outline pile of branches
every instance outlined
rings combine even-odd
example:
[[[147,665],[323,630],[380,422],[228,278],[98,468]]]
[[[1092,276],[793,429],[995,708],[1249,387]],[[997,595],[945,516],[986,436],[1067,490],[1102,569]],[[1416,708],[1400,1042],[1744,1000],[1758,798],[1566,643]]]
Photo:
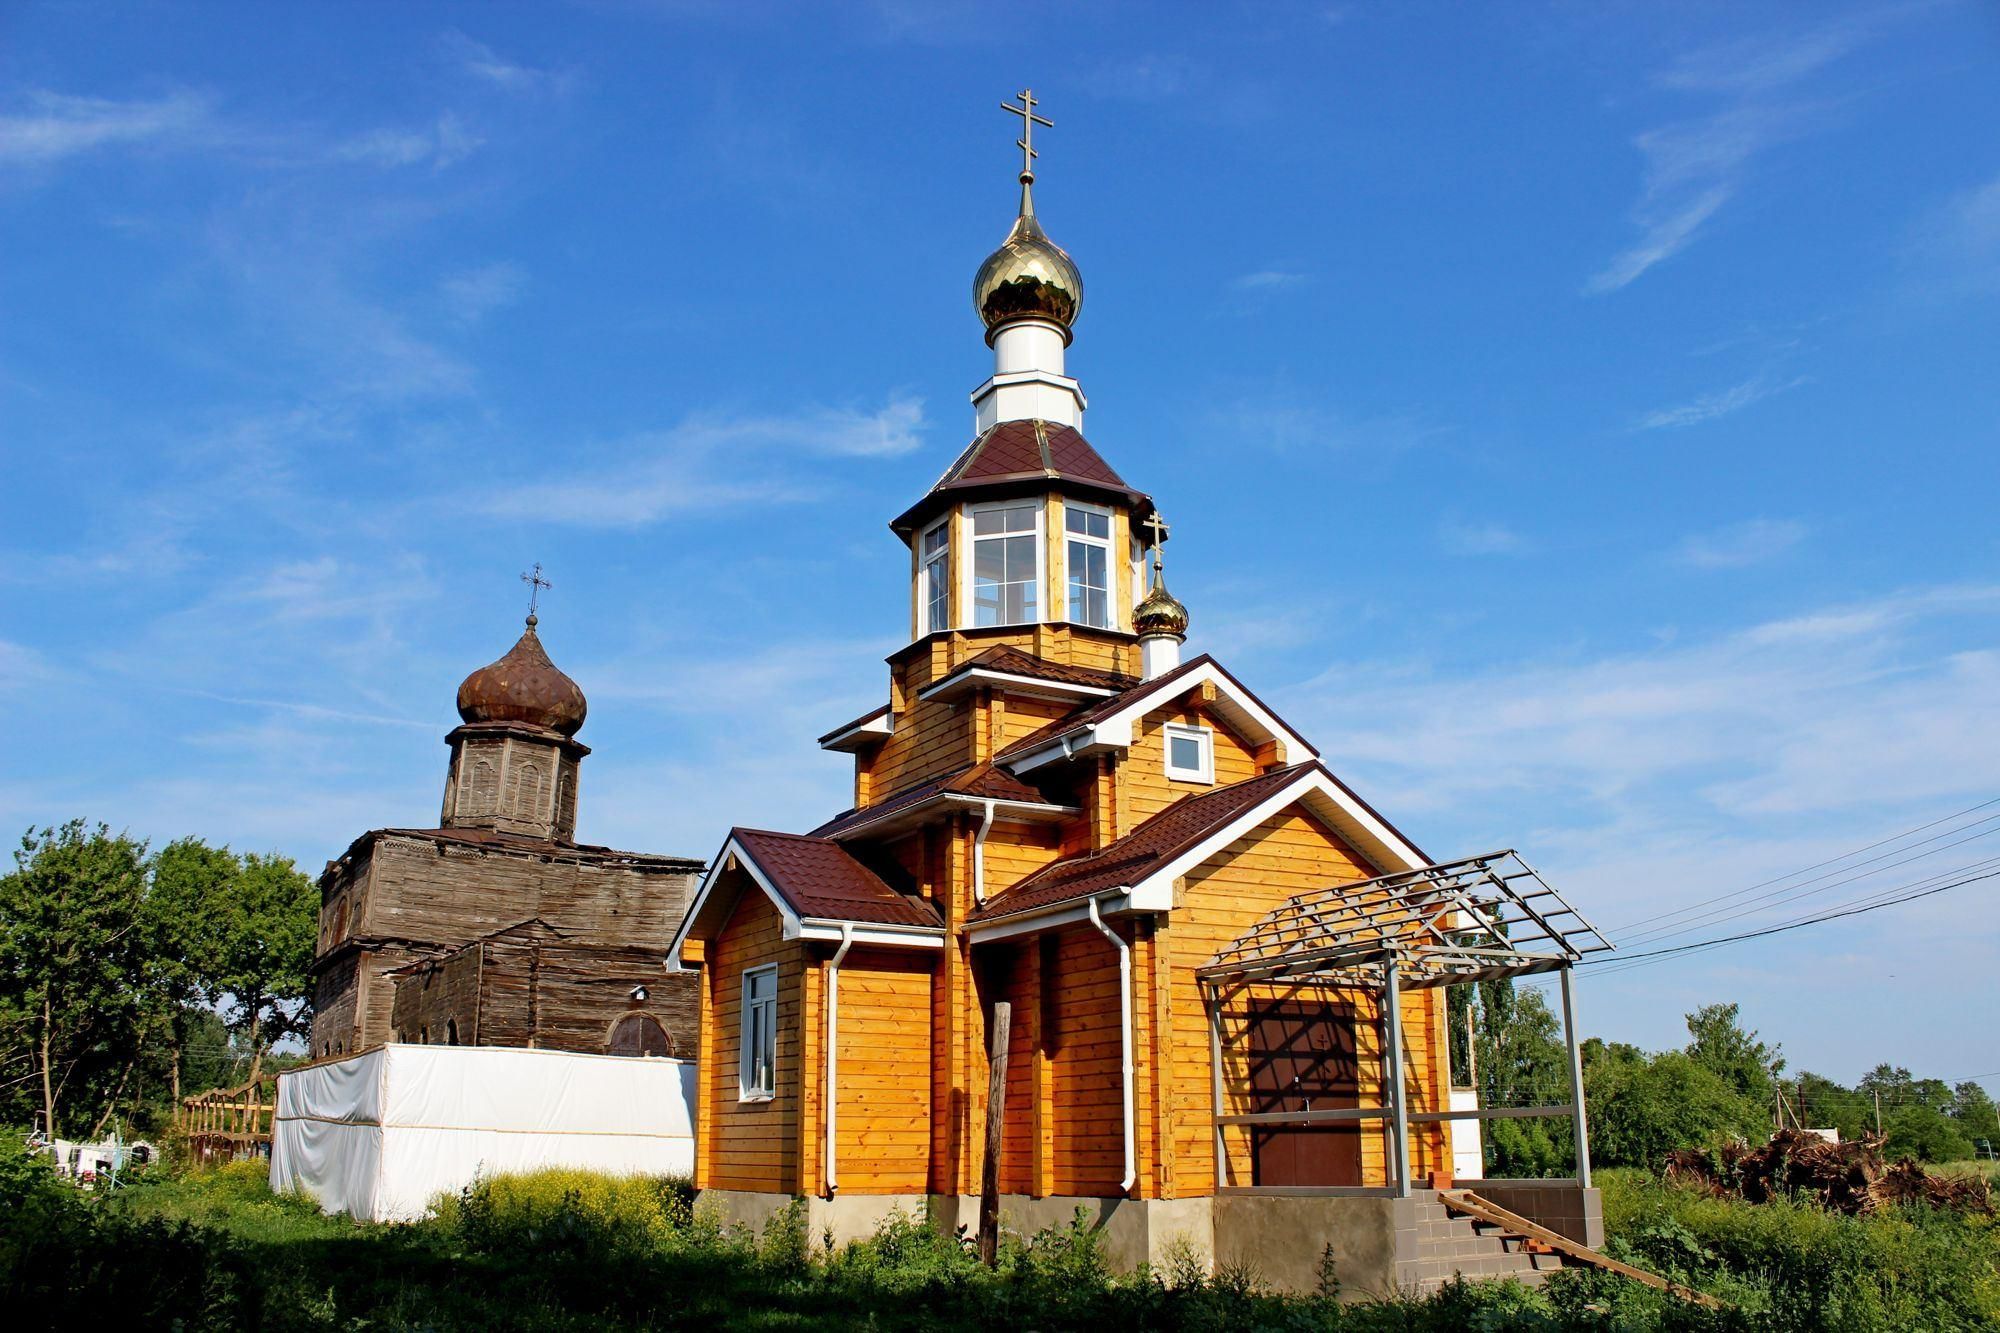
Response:
[[[1720,1197],[1736,1197],[1755,1204],[1776,1198],[1809,1199],[1826,1208],[1849,1215],[1868,1214],[1893,1205],[1915,1203],[1992,1215],[1994,1208],[1987,1181],[1980,1177],[1933,1176],[1908,1156],[1885,1166],[1882,1137],[1867,1137],[1835,1143],[1819,1136],[1794,1130],[1779,1130],[1767,1144],[1753,1148],[1739,1142],[1725,1145],[1715,1154],[1693,1149],[1669,1153],[1663,1166],[1666,1180]]]

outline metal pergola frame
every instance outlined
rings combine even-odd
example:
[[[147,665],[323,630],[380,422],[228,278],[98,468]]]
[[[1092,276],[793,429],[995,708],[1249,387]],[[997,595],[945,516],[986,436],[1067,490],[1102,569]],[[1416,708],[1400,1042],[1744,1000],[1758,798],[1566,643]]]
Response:
[[[1571,970],[1582,958],[1614,946],[1511,849],[1305,892],[1279,905],[1197,971],[1209,1011],[1218,1189],[1226,1171],[1225,1130],[1231,1126],[1284,1125],[1389,1120],[1396,1195],[1410,1193],[1408,1126],[1457,1120],[1566,1116],[1573,1120],[1579,1184],[1590,1186],[1589,1154]],[[1401,992],[1550,972],[1559,973],[1572,1100],[1559,1106],[1421,1112],[1412,1117],[1405,1103]],[[1222,1007],[1225,990],[1257,985],[1363,990],[1380,994],[1389,1106],[1224,1115]]]

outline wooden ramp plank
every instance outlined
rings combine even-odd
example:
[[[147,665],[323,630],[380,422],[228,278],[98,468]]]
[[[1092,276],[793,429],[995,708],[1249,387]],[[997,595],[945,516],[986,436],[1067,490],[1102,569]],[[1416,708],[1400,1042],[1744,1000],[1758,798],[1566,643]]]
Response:
[[[1625,1276],[1653,1288],[1666,1291],[1704,1306],[1719,1309],[1734,1308],[1716,1297],[1613,1259],[1599,1251],[1587,1247],[1499,1206],[1469,1190],[1439,1191],[1440,1201],[1448,1208],[1512,1232],[1534,1246],[1541,1246],[1586,1264]]]

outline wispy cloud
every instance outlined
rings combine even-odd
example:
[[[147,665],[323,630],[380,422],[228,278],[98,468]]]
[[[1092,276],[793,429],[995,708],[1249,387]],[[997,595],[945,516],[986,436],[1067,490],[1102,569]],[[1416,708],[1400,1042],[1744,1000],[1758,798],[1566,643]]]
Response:
[[[484,141],[474,133],[454,114],[444,112],[430,126],[417,129],[386,127],[352,137],[334,146],[333,155],[338,159],[392,168],[418,166],[442,169],[462,160],[480,147]]]
[[[1517,554],[1526,549],[1527,543],[1521,535],[1501,524],[1450,517],[1440,522],[1438,529],[1439,543],[1450,554],[1473,556]]]
[[[1502,665],[1468,675],[1448,675],[1410,661],[1365,663],[1331,668],[1302,692],[1312,701],[1298,721],[1318,724],[1334,762],[1372,771],[1390,787],[1383,807],[1440,811],[1485,806],[1505,818],[1524,808],[1565,803],[1579,826],[1608,818],[1689,816],[1690,797],[1703,814],[1838,808],[1875,801],[1919,802],[2000,787],[2000,651],[1952,651],[1949,623],[1969,618],[1975,640],[1991,641],[1989,623],[2000,616],[2000,586],[1953,586],[1828,607],[1646,652]]]
[[[926,423],[921,399],[898,394],[877,410],[818,407],[787,415],[700,413],[667,430],[640,434],[615,448],[622,461],[594,476],[568,483],[492,493],[482,506],[488,513],[594,526],[623,527],[646,525],[670,514],[757,501],[781,502],[807,498],[818,489],[792,465],[779,466],[777,458],[884,458],[909,453],[921,444]]]
[[[1277,291],[1297,287],[1309,280],[1304,273],[1285,269],[1269,268],[1243,274],[1231,280],[1232,289],[1241,293],[1257,293]]]
[[[2000,176],[1948,199],[1920,222],[1904,255],[1906,275],[1912,289],[1922,296],[1951,298],[2000,292]]]
[[[514,93],[534,93],[560,89],[567,81],[566,75],[552,70],[533,67],[502,56],[490,46],[454,28],[443,34],[439,41],[446,57],[465,73],[503,90]]]
[[[1742,568],[1769,560],[1793,548],[1804,540],[1808,532],[1807,526],[1796,520],[1756,519],[1730,525],[1717,530],[1688,537],[1675,549],[1674,558],[1677,563],[1694,568],[1711,570]]]
[[[1702,395],[1689,402],[1648,413],[1637,422],[1637,429],[1644,430],[1684,427],[1704,423],[1732,414],[1762,400],[1787,391],[1808,382],[1808,376],[1779,381],[1766,374],[1760,374],[1727,389]]]
[[[518,299],[525,282],[525,272],[511,261],[503,261],[449,275],[439,283],[440,294],[452,318],[462,325],[476,324],[495,311],[511,305]]]
[[[40,653],[26,645],[0,639],[0,694],[13,693],[51,678],[55,673]]]
[[[1194,65],[1186,56],[1173,53],[1143,53],[1119,59],[1099,66],[1087,82],[1093,95],[1124,100],[1150,102],[1177,96],[1188,90],[1195,77]]]
[[[0,164],[32,165],[50,163],[101,148],[124,144],[183,141],[211,127],[212,98],[195,92],[173,92],[154,99],[123,101],[34,90],[22,96],[23,109],[0,117]]]
[[[1779,143],[1812,132],[1824,118],[1824,110],[1778,98],[1853,49],[1867,36],[1865,24],[1851,19],[1809,32],[1756,41],[1740,41],[1685,54],[1655,76],[1654,84],[1669,91],[1720,99],[1719,109],[1643,132],[1634,141],[1645,162],[1641,195],[1631,214],[1640,231],[1638,239],[1611,259],[1585,286],[1589,295],[1616,292],[1685,248],[1745,184],[1752,161]]]

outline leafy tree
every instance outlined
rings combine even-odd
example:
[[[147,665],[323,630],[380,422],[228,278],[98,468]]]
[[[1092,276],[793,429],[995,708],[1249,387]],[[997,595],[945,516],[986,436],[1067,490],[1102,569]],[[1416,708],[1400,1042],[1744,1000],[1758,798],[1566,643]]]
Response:
[[[1676,1149],[1713,1146],[1726,1139],[1760,1137],[1769,1121],[1763,1111],[1716,1073],[1681,1050],[1647,1056],[1631,1047],[1606,1048],[1586,1069],[1587,1103],[1593,1161],[1601,1165],[1658,1168],[1667,1153]]]
[[[264,1058],[273,1043],[310,1029],[307,989],[315,942],[319,895],[314,884],[288,857],[243,855],[220,931],[219,964],[212,984],[229,997],[231,1029],[243,1039],[251,1054],[250,1081],[261,1075]]]
[[[129,1081],[151,1031],[163,1016],[151,991],[133,982],[147,970],[148,934],[141,922],[146,881],[146,845],[100,824],[91,830],[80,818],[59,827],[28,831],[15,855],[15,871],[0,879],[0,990],[22,1029],[43,1125],[51,1136],[73,1127],[63,1114],[73,1102],[86,1114],[101,1110],[100,1127]]]
[[[1558,1019],[1539,990],[1517,988],[1510,979],[1467,986],[1475,1009],[1475,1051],[1481,1102],[1487,1106],[1541,1106],[1562,1104],[1569,1100],[1567,1053]],[[1501,1119],[1486,1122],[1484,1140],[1491,1169],[1499,1176],[1542,1176],[1573,1166],[1574,1148],[1567,1122],[1557,1119]]]
[[[1955,1086],[1948,1111],[1949,1116],[1976,1149],[1983,1142],[1988,1150],[2000,1150],[2000,1109],[1982,1086],[1975,1082],[1965,1081]]]
[[[1934,1163],[1962,1160],[1972,1156],[1972,1144],[1956,1123],[1933,1105],[1917,1102],[1904,1105],[1884,1115],[1884,1126],[1888,1136],[1884,1151],[1890,1159],[1907,1156]]]
[[[224,934],[230,915],[230,902],[241,875],[241,861],[226,848],[212,848],[197,838],[182,838],[166,846],[153,859],[144,917],[149,936],[149,978],[172,1014],[168,1027],[171,1099],[180,1100],[183,1066],[182,1052],[196,1030],[208,1026],[201,1018],[219,998],[216,982],[223,962]]]
[[[1763,1043],[1755,1031],[1746,1031],[1739,1022],[1740,1006],[1734,1003],[1707,1005],[1685,1016],[1691,1039],[1685,1053],[1698,1064],[1716,1074],[1739,1093],[1761,1107],[1773,1104],[1775,1077],[1785,1066],[1780,1047]]]

